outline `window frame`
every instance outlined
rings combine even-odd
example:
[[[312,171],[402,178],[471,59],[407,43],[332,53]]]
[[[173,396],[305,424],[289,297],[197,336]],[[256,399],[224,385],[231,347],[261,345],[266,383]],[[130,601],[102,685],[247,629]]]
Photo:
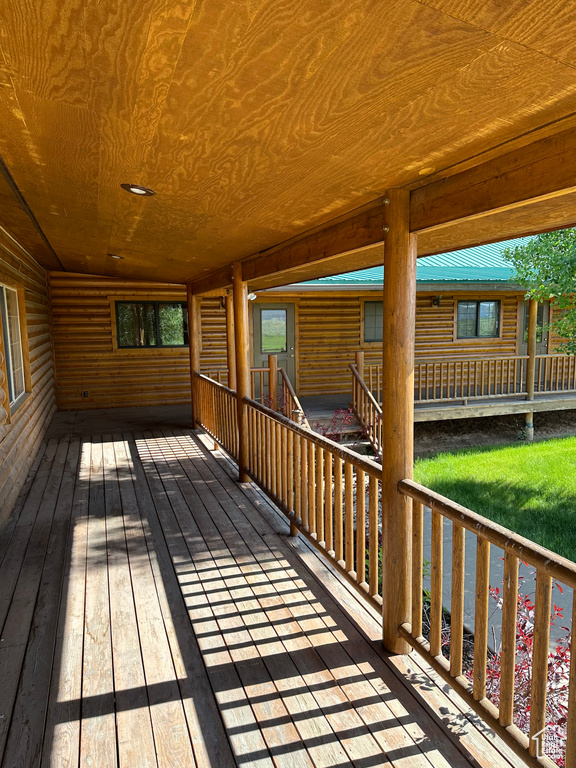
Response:
[[[366,334],[366,314],[365,307],[366,303],[381,304],[383,309],[383,299],[375,299],[371,297],[366,297],[362,299],[361,306],[361,347],[382,347],[383,339],[377,340],[366,340],[365,336]],[[383,334],[383,327],[382,332]]]
[[[188,305],[186,300],[176,299],[177,300],[163,298],[159,299],[140,299],[132,297],[115,297],[110,299],[113,331],[113,345],[114,351],[125,352],[141,351],[170,352],[174,350],[189,349]],[[154,317],[157,345],[119,345],[119,319],[118,304],[141,304],[154,306]],[[183,330],[185,343],[181,345],[161,344],[159,312],[160,305],[179,305],[183,308]]]
[[[455,341],[462,342],[484,342],[501,338],[502,330],[502,300],[499,298],[489,298],[474,296],[469,297],[457,298],[455,302],[455,324],[454,333]],[[480,313],[480,305],[483,303],[492,303],[497,304],[497,331],[495,335],[478,336]],[[475,323],[476,335],[472,336],[460,336],[458,331],[459,307],[461,303],[476,303],[476,318]]]
[[[3,301],[0,307],[0,350],[3,356],[3,361],[0,367],[4,375],[4,381],[2,388],[6,396],[2,406],[6,413],[6,423],[10,424],[11,418],[27,399],[31,393],[31,379],[24,288],[19,284],[7,279],[0,273],[0,291],[3,295]],[[6,291],[12,291],[15,295],[19,336],[18,345],[22,374],[23,390],[15,397],[11,399],[10,388],[14,393],[14,367],[11,349],[6,350],[6,339],[10,348],[12,343],[9,324],[7,322],[7,310]]]

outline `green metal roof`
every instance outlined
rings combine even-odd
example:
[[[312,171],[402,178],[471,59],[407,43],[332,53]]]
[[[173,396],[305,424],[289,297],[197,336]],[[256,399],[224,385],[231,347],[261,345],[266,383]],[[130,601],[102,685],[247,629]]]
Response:
[[[532,238],[524,237],[426,257],[419,258],[417,264],[417,283],[450,282],[484,283],[509,282],[514,270],[501,254],[503,249],[528,242]],[[302,285],[334,286],[339,285],[365,285],[383,283],[383,266],[372,268],[304,282]]]

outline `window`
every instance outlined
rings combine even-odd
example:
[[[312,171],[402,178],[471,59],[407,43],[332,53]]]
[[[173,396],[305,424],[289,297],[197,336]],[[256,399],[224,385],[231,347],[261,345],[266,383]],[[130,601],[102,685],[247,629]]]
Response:
[[[487,338],[499,336],[500,307],[500,300],[488,301],[458,301],[457,318],[457,338]]]
[[[146,348],[187,346],[189,342],[188,333],[188,316],[186,303],[176,302],[156,302],[152,301],[134,302],[123,302],[116,302],[117,334],[117,348]]]
[[[286,352],[287,348],[287,311],[284,309],[261,309],[261,350],[262,354],[274,354]]]
[[[383,338],[383,301],[364,301],[364,342],[382,342]]]
[[[25,392],[25,379],[21,332],[20,327],[20,317],[17,291],[6,286],[0,285],[0,309],[5,358],[5,368],[10,406],[13,406],[16,402]]]

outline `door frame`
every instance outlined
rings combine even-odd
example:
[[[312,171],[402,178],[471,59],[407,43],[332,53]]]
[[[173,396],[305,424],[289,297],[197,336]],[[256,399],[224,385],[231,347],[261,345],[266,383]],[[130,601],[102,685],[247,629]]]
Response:
[[[519,299],[518,308],[518,343],[517,345],[518,355],[527,355],[527,342],[524,342],[524,335],[526,331],[526,308],[528,305],[528,301],[522,297]],[[550,314],[551,312],[550,301],[539,302],[543,307],[543,317],[542,319],[543,325],[548,325],[550,321]],[[536,355],[549,354],[550,342],[550,331],[546,331],[546,352],[536,350]]]
[[[254,305],[275,304],[294,305],[294,351],[295,373],[295,380],[293,384],[296,395],[299,395],[300,379],[299,340],[299,308],[300,301],[298,297],[290,297],[286,298],[280,293],[278,297],[257,295],[257,300],[249,302],[250,340],[250,353],[251,365],[255,367],[255,356],[256,352],[254,326]]]

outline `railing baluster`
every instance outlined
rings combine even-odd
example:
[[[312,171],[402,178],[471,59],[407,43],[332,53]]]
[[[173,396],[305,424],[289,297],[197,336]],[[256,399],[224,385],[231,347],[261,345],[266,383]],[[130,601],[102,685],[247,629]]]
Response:
[[[366,579],[366,565],[365,561],[366,551],[365,487],[365,472],[356,467],[356,579],[359,584],[363,584]]]
[[[432,540],[431,557],[431,579],[430,602],[430,652],[433,657],[441,654],[442,636],[442,590],[443,568],[443,519],[439,513],[432,509],[431,513],[432,517],[431,536]]]
[[[335,559],[339,562],[343,560],[343,511],[342,494],[343,490],[342,483],[342,459],[338,456],[334,456],[334,516],[335,538]]]
[[[345,567],[348,572],[354,571],[354,511],[353,507],[354,501],[353,478],[353,468],[351,464],[346,461],[345,468],[345,562]]]
[[[300,435],[294,432],[293,441],[293,466],[294,464],[293,475],[294,501],[294,512],[296,520],[300,525],[302,522],[301,493],[301,482],[300,478],[301,472],[301,445],[302,439]]]
[[[277,423],[277,438],[280,448],[277,452],[278,456],[278,495],[284,506],[286,503],[286,478],[286,447],[287,449],[285,430],[283,426]]]
[[[266,416],[266,446],[270,447],[266,454],[266,487],[273,495],[273,447],[272,443],[274,431],[274,425],[270,418]]]
[[[502,647],[500,665],[501,672],[500,687],[499,721],[503,728],[513,724],[516,642],[518,591],[518,569],[519,563],[518,558],[509,552],[505,552],[504,559],[504,572],[502,614]]]
[[[332,468],[332,454],[324,450],[324,533],[326,550],[333,555],[333,498],[332,491],[333,487]]]
[[[412,532],[412,635],[419,638],[422,634],[423,583],[423,505],[419,502],[413,501],[412,519],[413,523]]]
[[[534,627],[534,640],[532,664],[531,702],[530,711],[530,742],[529,751],[532,756],[538,756],[543,753],[544,735],[546,720],[546,696],[548,668],[551,604],[552,578],[538,569],[536,576],[536,589]]]
[[[316,452],[314,443],[311,440],[308,445],[308,524],[310,534],[316,538],[316,511],[315,472]]]
[[[567,740],[566,745],[565,768],[576,768],[576,653],[571,653],[570,666],[568,707],[567,722]],[[576,618],[576,589],[573,590],[572,611],[572,616]]]
[[[294,499],[294,443],[295,433],[289,430],[285,430],[286,436],[286,447],[287,445],[284,473],[285,471],[285,483],[286,505],[289,512],[293,513]]]
[[[369,555],[369,589],[370,595],[375,596],[379,594],[379,558],[378,545],[379,541],[378,520],[378,482],[376,478],[371,475],[369,478],[369,498],[368,529]]]
[[[463,650],[464,610],[465,562],[465,530],[459,525],[453,522],[452,527],[452,570],[451,593],[451,617],[450,650],[450,673],[454,678],[462,674]]]
[[[300,485],[301,489],[301,509],[302,525],[305,531],[309,532],[309,496],[308,477],[310,469],[309,465],[310,461],[309,454],[309,443],[305,438],[301,438],[301,481]]]
[[[475,627],[474,659],[473,678],[473,697],[478,701],[486,697],[486,674],[489,600],[489,569],[490,543],[485,539],[479,536],[477,542],[476,565]]]
[[[316,486],[315,513],[317,538],[318,542],[325,546],[324,521],[324,489],[323,474],[324,450],[320,448],[316,448],[316,479],[315,477]]]

